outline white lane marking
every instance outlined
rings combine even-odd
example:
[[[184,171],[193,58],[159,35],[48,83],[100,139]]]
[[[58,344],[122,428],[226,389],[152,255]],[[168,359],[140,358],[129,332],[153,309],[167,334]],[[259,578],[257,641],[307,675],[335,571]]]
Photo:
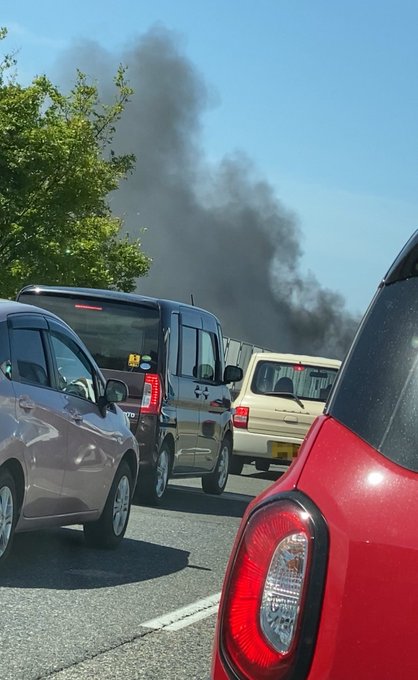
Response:
[[[219,605],[221,592],[197,601],[191,604],[173,611],[169,613],[140,624],[143,627],[158,630],[162,629],[172,631],[178,630],[216,613]]]
[[[219,602],[214,605],[189,616],[181,620],[168,625],[163,629],[169,631],[176,631],[181,629],[217,613],[219,606]]]

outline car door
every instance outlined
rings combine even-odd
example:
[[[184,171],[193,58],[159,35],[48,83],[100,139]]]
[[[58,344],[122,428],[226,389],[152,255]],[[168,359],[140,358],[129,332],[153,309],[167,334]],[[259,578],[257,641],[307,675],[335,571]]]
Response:
[[[198,332],[198,364],[197,373],[201,390],[200,405],[200,412],[195,464],[196,470],[207,471],[214,468],[220,448],[220,443],[222,435],[222,417],[228,405],[223,398],[224,387],[221,383],[221,377],[222,368],[220,358],[220,351],[217,333],[203,329]]]
[[[177,386],[178,393],[176,402],[177,418],[177,438],[173,469],[173,473],[185,473],[194,471],[195,457],[200,415],[201,397],[202,389],[196,377],[198,344],[198,330],[196,326],[201,324],[200,315],[191,313],[187,311],[181,311],[179,364]]]
[[[101,508],[105,501],[115,472],[117,461],[117,445],[121,438],[120,428],[122,421],[120,412],[108,408],[103,416],[98,404],[99,395],[104,391],[103,380],[78,342],[64,327],[53,321],[49,321],[51,350],[55,366],[57,381],[57,387],[64,401],[64,411],[68,426],[68,435],[67,458],[62,491],[65,512],[90,512]]]
[[[47,335],[48,325],[42,314],[9,314],[7,322],[9,333],[11,364],[10,376],[16,397],[16,438],[21,442],[26,469],[26,486],[23,515],[29,518],[52,516],[60,513],[60,503],[67,453],[68,422],[64,412],[64,396],[53,389],[52,364],[48,349]]]

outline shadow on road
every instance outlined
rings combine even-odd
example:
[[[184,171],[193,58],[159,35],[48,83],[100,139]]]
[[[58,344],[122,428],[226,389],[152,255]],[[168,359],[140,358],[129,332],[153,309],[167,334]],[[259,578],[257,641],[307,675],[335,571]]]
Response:
[[[196,514],[231,517],[242,517],[248,504],[255,497],[248,495],[236,494],[225,492],[219,496],[206,494],[199,489],[177,485],[171,483],[163,499],[158,507],[160,510],[173,511]],[[138,502],[135,502],[136,505],[142,505]]]
[[[0,586],[14,588],[42,588],[62,590],[95,589],[144,581],[157,578],[182,570],[188,566],[189,552],[152,543],[125,538],[116,551],[104,551],[87,548],[81,530],[65,528],[51,531],[20,534],[15,536],[12,552],[0,573]]]
[[[257,471],[254,467],[252,472],[248,472],[244,471],[240,476],[248,478],[259,479],[274,482],[278,480],[285,472],[281,470]]]

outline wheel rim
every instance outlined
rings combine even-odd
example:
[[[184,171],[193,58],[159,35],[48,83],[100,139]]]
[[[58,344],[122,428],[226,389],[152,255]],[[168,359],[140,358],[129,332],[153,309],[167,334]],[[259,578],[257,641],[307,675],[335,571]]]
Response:
[[[130,495],[130,484],[127,476],[125,475],[120,478],[116,492],[113,509],[113,528],[116,536],[120,535],[125,527],[129,511]]]
[[[10,539],[13,521],[13,496],[9,487],[5,486],[0,489],[0,557],[5,553]]]
[[[156,494],[158,498],[161,498],[166,488],[168,479],[169,469],[169,457],[168,452],[164,450],[160,452],[157,462]]]
[[[226,482],[228,474],[229,458],[229,451],[228,447],[225,443],[221,450],[219,459],[218,468],[218,481],[219,487],[223,487]]]

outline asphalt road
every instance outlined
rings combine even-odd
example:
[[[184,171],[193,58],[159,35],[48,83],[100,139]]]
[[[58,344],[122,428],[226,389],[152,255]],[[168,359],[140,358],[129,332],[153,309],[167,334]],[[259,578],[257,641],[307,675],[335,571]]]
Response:
[[[2,680],[32,680],[46,678],[57,680],[119,680],[207,679],[209,675],[211,651],[217,604],[228,557],[242,515],[249,501],[279,476],[281,472],[257,473],[252,466],[245,466],[243,476],[230,476],[226,491],[222,497],[209,496],[200,491],[200,480],[173,482],[161,507],[133,506],[126,538],[115,552],[105,552],[86,548],[81,528],[66,528],[47,532],[17,535],[12,554],[0,574],[1,622],[0,666]]]

